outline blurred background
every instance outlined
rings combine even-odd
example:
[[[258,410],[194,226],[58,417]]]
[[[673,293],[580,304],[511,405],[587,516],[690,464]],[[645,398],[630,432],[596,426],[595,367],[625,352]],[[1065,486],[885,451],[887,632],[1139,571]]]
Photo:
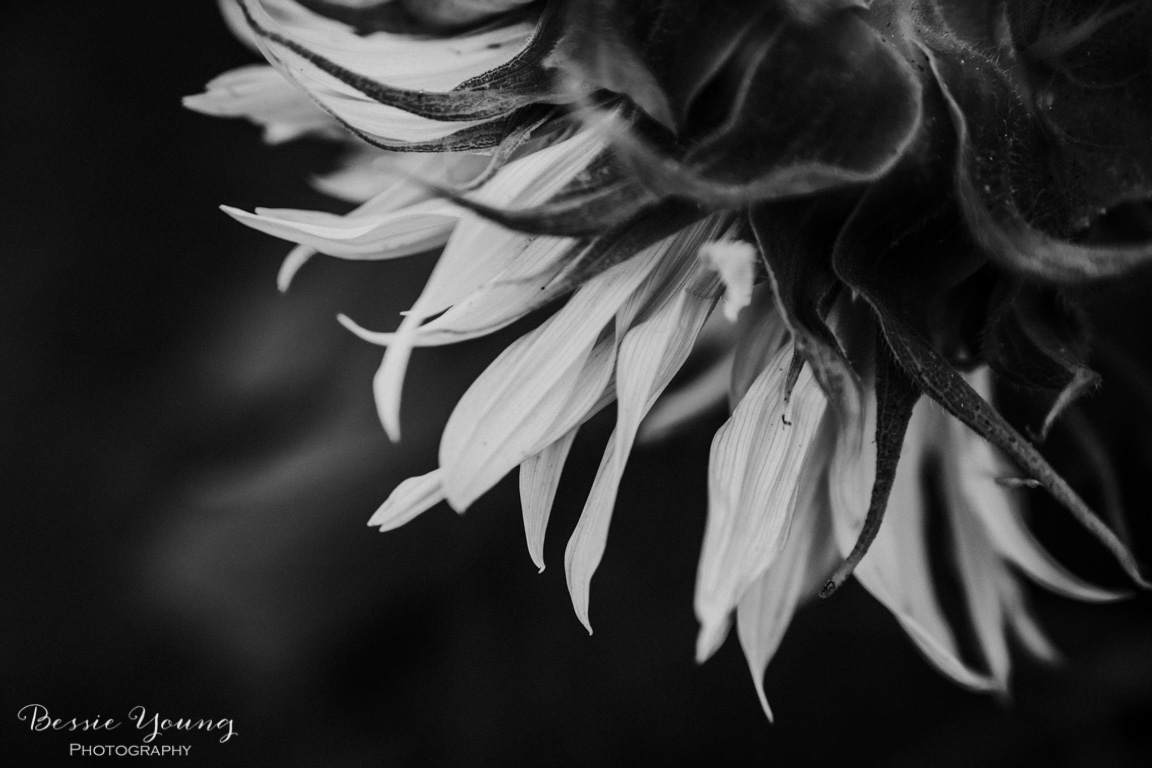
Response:
[[[855,586],[800,615],[767,675],[777,723],[765,722],[734,638],[703,667],[693,662],[692,586],[704,523],[707,444],[725,414],[716,412],[683,437],[636,451],[621,493],[608,552],[593,584],[593,638],[571,614],[561,557],[612,422],[602,418],[583,431],[561,489],[541,576],[524,548],[515,482],[506,481],[461,518],[442,506],[387,536],[365,527],[368,516],[401,479],[434,468],[437,437],[454,401],[511,336],[416,354],[406,394],[404,444],[390,446],[376,420],[369,384],[381,353],[342,330],[333,318],[342,310],[370,327],[388,327],[415,296],[432,259],[377,265],[318,260],[306,266],[289,295],[278,295],[273,278],[288,245],[245,229],[217,211],[218,204],[342,209],[310,188],[307,177],[334,167],[336,150],[320,141],[266,148],[254,126],[187,113],[179,102],[221,71],[254,60],[227,32],[209,0],[175,2],[46,0],[0,10],[3,266],[0,270],[0,566],[3,570],[3,752],[24,766],[66,763],[68,743],[135,743],[134,736],[30,732],[15,714],[25,703],[42,703],[57,717],[124,716],[136,704],[167,717],[233,718],[239,735],[223,745],[204,733],[167,738],[193,747],[184,764],[253,766],[630,765],[635,763],[741,765],[1152,765],[1152,604],[1147,597],[1112,606],[1084,606],[1033,592],[1034,603],[1067,663],[1048,669],[1019,656],[1011,701],[963,693],[934,672],[883,610]],[[1152,388],[1143,372],[1152,362],[1151,281],[1139,277],[1088,296],[1107,349],[1105,390],[1085,404],[1118,469],[1131,539],[1144,562],[1152,561],[1147,480],[1152,469]],[[1118,583],[1110,565],[1049,502],[1033,500],[1041,534],[1081,573]],[[1052,454],[1095,502],[1102,501],[1074,437],[1055,434]]]

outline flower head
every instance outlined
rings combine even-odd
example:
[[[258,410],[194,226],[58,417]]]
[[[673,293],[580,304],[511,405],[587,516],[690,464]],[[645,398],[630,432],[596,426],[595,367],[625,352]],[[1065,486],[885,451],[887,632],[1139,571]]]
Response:
[[[1147,585],[1121,541],[990,402],[993,378],[1031,389],[1049,405],[1039,434],[1098,380],[1085,363],[1090,338],[1068,286],[1123,274],[1152,258],[1152,79],[1149,5],[1118,1],[858,0],[436,0],[242,0],[223,4],[230,22],[270,63],[222,75],[188,106],[261,123],[270,142],[308,133],[344,136],[350,143],[347,167],[320,182],[325,191],[362,204],[344,216],[309,211],[224,209],[244,223],[297,244],[281,272],[282,288],[315,252],[346,259],[389,259],[444,248],[423,291],[394,331],[371,332],[342,316],[351,331],[386,348],[374,390],[384,428],[399,439],[401,391],[411,350],[484,336],[546,306],[554,313],[506,349],[462,396],[443,433],[437,470],[403,483],[369,521],[384,530],[401,525],[442,500],[462,512],[512,469],[518,469],[529,553],[541,569],[544,533],[560,475],[579,426],[615,400],[617,421],[564,559],[568,583],[579,620],[589,626],[589,587],[604,549],[620,478],[646,418],[660,430],[727,396],[733,412],[711,443],[708,515],[695,596],[701,660],[725,640],[732,612],[763,703],[762,674],[798,604],[815,593],[830,594],[853,572],[940,670],[972,689],[1003,689],[1009,675],[1007,632],[1042,657],[1052,655],[1011,569],[1070,597],[1100,601],[1117,596],[1068,574],[1031,536],[1009,477],[1021,472],[1055,496],[1143,587]],[[953,621],[935,598],[929,541],[943,530],[950,543],[978,658],[961,651]],[[725,340],[711,371],[657,403],[704,338]],[[731,324],[708,324],[717,305]]]

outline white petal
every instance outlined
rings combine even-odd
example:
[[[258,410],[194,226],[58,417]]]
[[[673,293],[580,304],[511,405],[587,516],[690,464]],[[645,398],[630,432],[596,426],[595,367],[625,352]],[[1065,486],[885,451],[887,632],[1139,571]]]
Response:
[[[832,539],[832,526],[826,482],[826,469],[834,437],[834,414],[827,410],[808,461],[815,465],[805,467],[796,500],[793,523],[784,548],[771,566],[749,586],[737,605],[737,633],[751,672],[758,697],[767,717],[771,720],[772,715],[764,689],[764,674],[801,602],[815,595],[828,575],[838,562],[838,552]]]
[[[943,464],[944,484],[942,488],[951,530],[955,562],[964,594],[968,616],[992,676],[1000,690],[1006,690],[1010,666],[1010,657],[1005,635],[1005,616],[1000,581],[1010,577],[993,546],[961,484],[961,477],[972,470],[963,454],[964,446],[955,439],[955,430],[946,422],[955,420],[936,410],[933,428],[940,437],[940,460]]]
[[[314,14],[301,13],[297,7],[276,19],[265,9],[284,10],[289,4],[273,0],[243,0],[259,25],[365,78],[397,88],[445,92],[465,81],[505,64],[521,52],[532,36],[535,25],[524,22],[464,35],[425,38],[379,32],[361,37],[349,28]],[[340,119],[366,133],[386,140],[423,141],[442,137],[485,121],[446,122],[420,117],[375,101],[279,42],[258,35],[256,42],[270,63]]]
[[[377,149],[369,145],[356,144],[342,160],[339,169],[311,180],[314,186],[326,194],[355,203],[364,203],[375,198],[385,204],[379,211],[396,210],[433,197],[429,182],[456,186],[471,180],[486,167],[490,159],[476,154],[443,152],[436,153],[394,152]]]
[[[624,469],[642,419],[686,359],[713,306],[714,298],[695,294],[685,290],[656,310],[650,318],[626,333],[618,353],[616,382],[618,405],[617,424],[604,455],[583,511],[566,549],[565,560],[567,582],[577,616],[591,633],[588,615],[590,581],[602,557],[606,543],[611,515]]]
[[[731,375],[730,404],[735,409],[756,379],[776,356],[787,339],[787,326],[774,305],[770,287],[764,285],[754,292],[753,302],[748,309],[739,315],[737,324],[734,362]]]
[[[351,198],[366,194],[369,198],[356,209],[342,216],[316,211],[259,209],[255,215],[224,208],[243,222],[276,236],[316,246],[299,245],[289,253],[282,265],[277,278],[278,290],[286,291],[297,272],[319,249],[329,254],[351,259],[380,259],[397,258],[433,250],[446,242],[462,210],[444,201],[430,200],[431,192],[425,181],[442,182],[466,177],[480,168],[474,157],[460,154],[432,155],[436,162],[429,162],[426,155],[384,152],[370,148],[352,156],[350,163],[359,163],[360,169],[337,179],[317,180],[316,184],[333,195]]]
[[[412,312],[426,318],[442,311],[472,294],[476,289],[497,278],[539,238],[512,231],[472,213],[465,213],[456,227]],[[587,165],[602,150],[602,145],[588,133],[579,135],[506,165],[473,196],[480,202],[501,207],[527,207],[541,203],[556,193]]]
[[[530,556],[541,573],[545,569],[543,549],[547,525],[564,465],[578,430],[573,428],[566,434],[520,464],[519,484],[526,539]]]
[[[316,253],[315,249],[302,245],[298,245],[289,252],[282,263],[277,275],[277,288],[282,293],[288,290],[296,274]]]
[[[371,79],[400,88],[446,92],[463,82],[505,64],[517,54],[533,35],[536,25],[534,21],[521,21],[508,25],[487,27],[477,31],[449,36],[408,35],[377,31],[363,36],[343,23],[309,11],[291,0],[244,0],[257,22],[339,65]]]
[[[441,484],[442,470],[438,469],[424,475],[410,478],[396,487],[385,502],[373,515],[368,522],[368,526],[379,527],[382,532],[394,529],[403,525],[445,499]]]
[[[507,270],[540,238],[513,232],[473,214],[465,214],[453,232],[423,291],[396,331],[374,381],[378,411],[385,429],[393,440],[400,439],[399,408],[404,374],[421,322],[463,300]],[[503,206],[515,205],[530,206],[548,199],[589,163],[601,149],[600,141],[585,132],[503,167],[475,196],[482,202]]]
[[[340,138],[350,136],[332,116],[322,110],[303,93],[272,67],[264,65],[249,65],[226,72],[213,79],[205,86],[205,93],[184,97],[183,106],[208,115],[226,117],[241,117],[264,127],[264,140],[271,144],[284,142],[310,133]]]
[[[654,246],[590,280],[552,318],[513,345],[483,373],[461,399],[445,427],[440,447],[440,464],[445,470],[445,488],[450,505],[461,511],[519,463],[540,448],[546,431],[558,416],[577,382],[576,377],[609,320],[653,269],[661,251]]]
[[[729,614],[751,582],[769,567],[786,542],[804,463],[826,406],[826,400],[807,367],[802,371],[788,403],[784,400],[784,388],[793,354],[791,343],[782,347],[754,383],[713,441],[709,465],[709,511],[697,579],[695,606],[701,625],[696,657],[701,660],[711,655],[725,637]]]
[[[533,240],[525,251],[497,277],[416,330],[412,340],[412,347],[427,347],[458,343],[492,333],[512,323],[539,306],[540,301],[553,281],[562,257],[571,246],[568,240],[541,237]],[[367,331],[342,316],[341,322],[360,337],[372,343],[388,346],[396,334]]]
[[[1043,661],[1054,663],[1060,661],[1060,654],[1047,637],[1034,616],[1019,585],[1013,577],[1009,576],[1001,581],[1002,597],[1010,627],[1023,646],[1036,657]]]
[[[1024,519],[1022,494],[995,482],[996,478],[1008,476],[1014,471],[1003,457],[985,440],[956,422],[953,428],[957,441],[962,441],[970,469],[959,478],[965,492],[971,499],[971,507],[986,527],[998,552],[1037,583],[1054,592],[1076,599],[1093,602],[1104,602],[1124,598],[1124,593],[1097,587],[1070,573],[1043,548],[1029,529]],[[970,382],[986,397],[991,387],[987,369],[981,369],[970,378]]]
[[[996,681],[969,668],[962,660],[953,634],[935,597],[929,563],[925,529],[926,499],[921,480],[921,470],[931,437],[927,409],[936,408],[924,399],[914,409],[891,493],[884,522],[870,548],[854,572],[859,582],[890,611],[924,654],[940,669],[961,685],[978,690],[991,690],[998,687]],[[843,556],[852,550],[863,525],[868,506],[875,469],[875,443],[866,439],[855,454],[842,442],[837,443],[837,453],[832,462],[830,483],[836,539]],[[875,433],[875,397],[866,398],[866,435]]]
[[[221,208],[238,221],[267,234],[307,246],[331,256],[354,260],[373,260],[397,258],[423,252],[444,245],[461,216],[461,209],[445,200],[429,200],[398,211],[391,211],[374,215],[363,215],[353,212],[344,216],[315,211],[258,208],[256,213],[250,213],[226,206]]]

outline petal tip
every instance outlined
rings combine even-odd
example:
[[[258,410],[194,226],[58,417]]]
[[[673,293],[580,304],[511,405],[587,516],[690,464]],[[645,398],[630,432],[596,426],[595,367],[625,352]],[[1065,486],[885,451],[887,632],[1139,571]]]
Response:
[[[695,657],[697,664],[704,664],[722,645],[727,636],[728,622],[726,618],[718,620],[711,618],[701,620],[701,628],[697,638]]]

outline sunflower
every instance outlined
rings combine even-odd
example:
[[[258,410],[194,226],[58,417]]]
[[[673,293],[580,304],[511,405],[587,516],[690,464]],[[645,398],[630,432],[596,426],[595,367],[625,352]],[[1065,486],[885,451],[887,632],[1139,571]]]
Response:
[[[1110,552],[1137,585],[1148,586],[1128,550],[1034,447],[1069,405],[1100,382],[1086,364],[1091,339],[1073,287],[1126,274],[1152,258],[1152,7],[1110,0],[546,0],[244,0],[222,3],[228,23],[269,62],[224,74],[185,103],[200,112],[250,118],[272,142],[315,133],[348,142],[345,167],[317,182],[322,190],[360,205],[345,215],[299,210],[225,210],[244,224],[296,243],[279,276],[282,289],[315,253],[348,259],[389,259],[444,249],[422,293],[392,332],[370,331],[341,316],[349,330],[387,349],[373,385],[381,422],[399,440],[401,388],[413,349],[475,339],[541,310],[547,319],[506,348],[462,397],[443,431],[437,470],[402,483],[369,521],[387,531],[443,501],[461,512],[517,466],[529,553],[541,570],[544,532],[566,458],[581,424],[614,402],[617,420],[564,560],[576,616],[589,628],[589,584],[604,551],[618,487],[632,446],[726,397],[732,414],[713,439],[708,471],[709,507],[695,594],[701,661],[723,643],[733,617],[764,708],[763,673],[798,605],[815,594],[830,595],[853,573],[942,672],[973,690],[1004,690],[1009,676],[1009,635],[1043,658],[1054,654],[1027,608],[1016,572],[1073,599],[1108,600],[1119,596],[1070,574],[1041,547],[1025,523],[1019,485],[1044,487]],[[990,404],[994,382],[1025,389],[1045,414],[1026,438]],[[963,610],[946,612],[937,596],[931,543],[949,541]],[[683,385],[675,374],[704,347],[705,373]],[[963,630],[977,638],[975,653],[960,647]]]

